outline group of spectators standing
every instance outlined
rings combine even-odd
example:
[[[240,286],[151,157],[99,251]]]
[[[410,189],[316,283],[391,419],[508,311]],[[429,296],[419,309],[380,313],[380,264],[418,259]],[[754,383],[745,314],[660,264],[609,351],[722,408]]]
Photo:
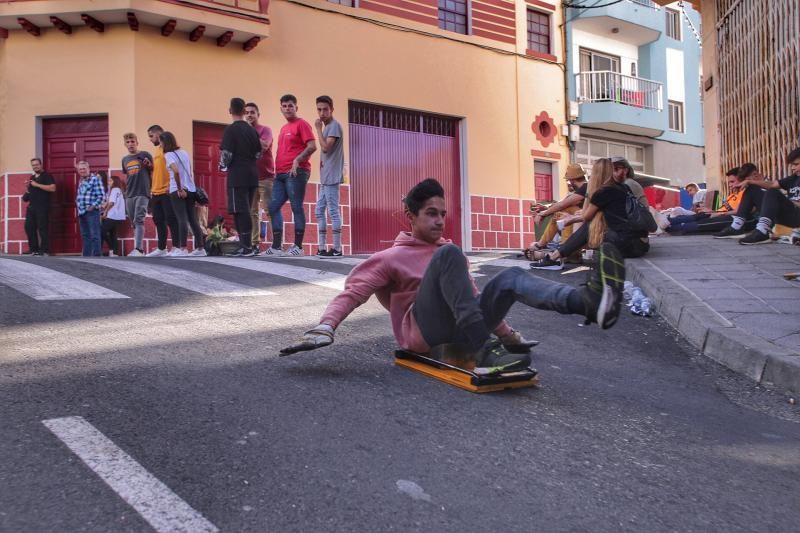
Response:
[[[747,163],[727,171],[726,178],[729,194],[716,209],[707,205],[706,191],[693,182],[684,188],[692,197],[691,209],[673,208],[659,212],[650,207],[641,185],[635,179],[634,171],[626,160],[618,156],[594,162],[589,182],[580,164],[568,165],[565,175],[570,192],[564,199],[549,206],[535,204],[531,206],[535,225],[550,217],[539,239],[531,243],[522,253],[532,261],[531,269],[561,270],[566,261],[581,262],[581,249],[596,249],[601,242],[609,242],[615,245],[626,258],[640,257],[648,252],[650,233],[690,234],[697,233],[713,233],[714,238],[736,238],[742,246],[771,242],[770,233],[777,223],[794,229],[792,241],[800,245],[800,235],[796,228],[800,227],[800,147],[789,153],[786,160],[791,172],[790,176],[777,181],[764,177],[754,163]],[[553,246],[556,239],[560,245]]]
[[[249,257],[261,254],[260,214],[262,205],[267,208],[272,224],[272,246],[265,251],[267,255],[281,257],[302,255],[306,220],[303,204],[311,169],[310,157],[317,149],[317,137],[321,148],[321,184],[315,211],[319,226],[318,257],[342,257],[339,188],[345,174],[341,124],[333,118],[333,100],[327,96],[317,97],[316,139],[310,124],[297,115],[297,98],[286,94],[280,100],[281,110],[286,122],[279,132],[276,156],[272,156],[273,134],[270,128],[259,123],[260,112],[257,104],[238,98],[231,98],[229,112],[233,120],[226,128],[221,141],[219,166],[227,175],[227,210],[233,217],[240,245],[230,256]],[[108,243],[109,257],[117,255],[117,228],[128,219],[134,231],[134,247],[128,257],[182,257],[207,255],[205,237],[208,233],[208,194],[195,183],[191,157],[179,144],[174,134],[155,124],[146,130],[154,153],[140,150],[136,133],[125,133],[123,138],[127,152],[121,164],[126,179],[93,172],[87,161],[79,161],[76,166],[79,181],[76,194],[76,206],[84,256],[101,256],[103,240]],[[23,199],[28,202],[25,226],[31,255],[46,255],[49,251],[49,217],[50,197],[56,190],[55,179],[45,171],[39,157],[31,160],[33,172]],[[294,217],[294,242],[283,251],[283,218],[280,209],[289,200]],[[157,248],[144,254],[145,217],[151,212],[157,235]],[[327,247],[326,213],[332,218],[332,248]],[[190,230],[194,240],[193,252],[188,252],[187,243]],[[168,236],[172,238],[172,250],[167,250]]]

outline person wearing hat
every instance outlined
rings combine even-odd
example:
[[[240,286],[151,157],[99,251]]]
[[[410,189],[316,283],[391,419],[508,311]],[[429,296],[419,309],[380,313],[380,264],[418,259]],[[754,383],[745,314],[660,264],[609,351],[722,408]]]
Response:
[[[527,249],[522,252],[526,258],[533,259],[532,252],[544,249],[557,233],[561,232],[562,240],[566,240],[572,233],[572,224],[581,220],[580,210],[587,193],[587,181],[585,173],[580,164],[572,163],[567,167],[564,177],[568,185],[569,193],[565,198],[545,209],[534,214],[534,224],[539,225],[545,217],[553,215],[539,240],[531,243]]]

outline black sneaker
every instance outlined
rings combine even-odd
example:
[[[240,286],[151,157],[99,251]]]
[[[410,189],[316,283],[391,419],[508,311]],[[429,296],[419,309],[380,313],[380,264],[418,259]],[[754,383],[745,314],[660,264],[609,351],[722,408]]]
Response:
[[[735,229],[731,226],[730,226],[714,234],[713,238],[717,239],[740,238],[748,233],[743,229]]]
[[[603,329],[608,329],[616,323],[620,312],[625,275],[624,258],[616,247],[609,243],[602,243],[596,255],[597,259],[586,285],[579,289],[586,306],[586,319],[595,322]]]
[[[262,253],[259,247],[260,246],[255,246],[251,249],[253,250],[253,255],[251,256],[255,257],[259,256]]]
[[[751,245],[769,243],[770,241],[769,235],[755,229],[748,234],[744,237],[739,240],[739,244],[746,245]]]
[[[545,255],[543,259],[530,263],[530,268],[540,270],[562,270],[563,265],[561,260],[552,260],[549,254]]]
[[[329,251],[321,249],[318,249],[318,250],[315,255],[317,257],[324,258],[326,257],[330,257],[331,253]]]
[[[531,363],[531,358],[529,354],[517,354],[509,352],[498,338],[490,338],[478,354],[476,359],[477,366],[492,371],[489,373],[495,373],[512,372],[526,369]]]
[[[334,258],[339,258],[343,257],[343,254],[341,250],[338,250],[332,249],[328,252],[328,256]]]
[[[228,254],[227,255],[227,256],[232,257],[251,257],[255,254],[253,254],[253,250],[250,248],[240,248],[235,251],[235,252]]]

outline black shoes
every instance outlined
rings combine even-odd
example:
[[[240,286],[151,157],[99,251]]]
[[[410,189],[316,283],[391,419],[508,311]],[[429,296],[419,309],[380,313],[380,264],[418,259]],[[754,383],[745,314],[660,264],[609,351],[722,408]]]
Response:
[[[239,248],[234,252],[230,254],[227,255],[230,257],[252,257],[254,256],[254,252],[252,248]]]
[[[476,363],[478,367],[489,369],[496,372],[511,372],[527,369],[531,363],[531,356],[527,353],[512,353],[507,350],[499,339],[490,337],[476,357]]]
[[[768,234],[763,233],[755,228],[754,230],[739,240],[739,244],[746,245],[764,244],[771,242]]]
[[[609,243],[603,243],[597,253],[597,261],[591,272],[587,284],[579,290],[585,303],[587,320],[595,322],[603,329],[607,329],[615,324],[620,314],[625,276],[624,258],[616,247]]]
[[[735,229],[730,226],[714,234],[712,238],[719,239],[738,238],[742,237],[748,233],[743,229]]]

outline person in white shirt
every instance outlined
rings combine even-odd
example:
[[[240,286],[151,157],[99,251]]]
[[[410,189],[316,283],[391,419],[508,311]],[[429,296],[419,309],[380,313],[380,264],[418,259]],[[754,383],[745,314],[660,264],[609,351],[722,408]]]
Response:
[[[164,154],[169,175],[169,197],[178,222],[178,235],[177,242],[173,241],[174,249],[169,255],[173,257],[200,256],[206,255],[203,243],[203,233],[197,218],[196,209],[197,197],[191,163],[188,153],[178,145],[175,136],[170,132],[166,131],[161,134],[160,139]],[[194,236],[194,250],[189,254],[186,244],[188,236],[189,226]]]
[[[118,175],[112,175],[109,179],[109,188],[103,208],[102,214],[101,233],[102,242],[107,242],[109,250],[108,257],[115,257],[123,254],[118,254],[117,245],[117,231],[120,225],[126,221],[126,215],[125,200],[123,194],[123,185]]]

